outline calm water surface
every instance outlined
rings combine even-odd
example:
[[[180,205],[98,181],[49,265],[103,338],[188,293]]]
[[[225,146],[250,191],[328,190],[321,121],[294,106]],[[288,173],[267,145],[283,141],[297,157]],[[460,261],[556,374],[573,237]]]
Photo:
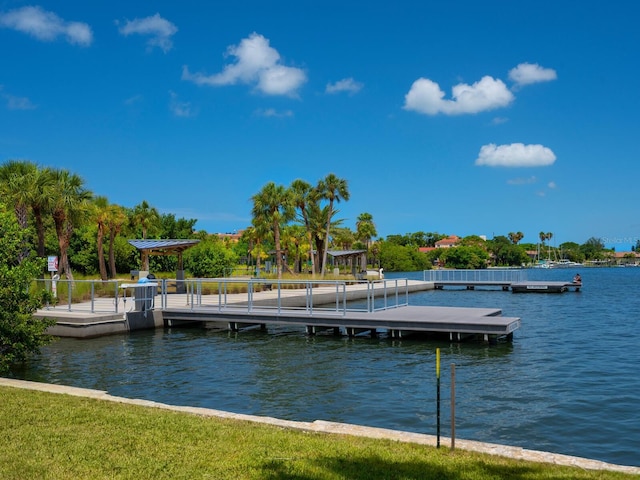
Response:
[[[86,340],[63,339],[46,348],[27,368],[13,373],[17,378],[105,390],[114,395],[304,421],[319,419],[435,434],[436,410],[435,348],[441,348],[442,374],[442,435],[449,436],[450,364],[456,364],[456,437],[592,458],[614,463],[640,466],[640,268],[581,269],[584,285],[583,291],[558,294],[516,294],[494,290],[447,290],[412,294],[409,304],[503,308],[503,315],[522,317],[522,325],[511,344],[496,345],[359,338],[307,337],[302,330],[282,328],[265,332],[247,331],[234,334],[195,329],[171,329]],[[528,270],[528,279],[571,280],[574,270]],[[420,273],[394,275],[422,279]]]

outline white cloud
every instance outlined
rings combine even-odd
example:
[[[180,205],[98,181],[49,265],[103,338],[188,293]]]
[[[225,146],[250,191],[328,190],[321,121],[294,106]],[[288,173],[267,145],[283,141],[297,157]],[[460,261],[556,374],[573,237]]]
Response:
[[[329,94],[333,94],[343,92],[347,92],[351,95],[359,92],[363,88],[363,84],[354,80],[354,79],[350,77],[338,81],[332,84],[328,83],[325,91]]]
[[[515,144],[497,146],[494,144],[490,144],[482,146],[478,157],[474,164],[481,166],[504,167],[535,167],[552,165],[555,161],[556,157],[552,150],[539,144],[535,144],[525,145],[521,143],[513,143]]]
[[[522,63],[509,71],[509,78],[519,86],[554,80],[557,78],[557,74],[555,70],[548,68],[544,68],[537,64]]]
[[[178,97],[174,92],[170,91],[170,102],[169,106],[170,110],[175,116],[182,117],[191,117],[195,114],[192,109],[190,102],[184,102],[179,100]]]
[[[412,110],[429,115],[434,115],[441,113],[448,115],[471,114],[507,106],[514,100],[514,96],[502,81],[486,76],[472,85],[461,83],[452,87],[452,99],[445,99],[445,94],[440,88],[438,84],[426,78],[421,78],[415,81],[410,90],[406,95],[404,109]]]
[[[10,110],[32,110],[37,107],[26,97],[20,97],[7,93],[3,92],[3,85],[0,85],[0,98],[4,99],[7,103],[7,108]]]
[[[46,11],[37,6],[27,6],[4,13],[0,13],[0,26],[13,29],[20,32],[25,33],[43,41],[53,41],[59,36],[64,36],[69,43],[87,46],[91,44],[93,39],[93,35],[91,29],[88,24],[79,22],[68,22],[58,17],[55,13]]]
[[[255,116],[270,117],[282,118],[289,117],[293,117],[293,111],[289,110],[282,111],[278,111],[272,107],[267,109],[259,109],[254,112]]]
[[[507,184],[512,185],[518,185],[533,184],[537,182],[537,178],[534,176],[530,176],[532,177],[523,178],[521,177],[507,180]]]
[[[491,122],[492,125],[500,125],[508,122],[509,120],[508,118],[504,117],[495,117]]]
[[[143,100],[143,96],[141,94],[137,94],[124,100],[124,104],[128,106],[136,104],[142,101]]]
[[[271,47],[268,39],[254,32],[248,37],[241,40],[240,44],[228,47],[227,54],[236,58],[235,63],[226,65],[222,72],[211,75],[206,75],[199,73],[191,73],[185,65],[183,69],[182,79],[194,82],[199,85],[221,86],[238,84],[238,83],[254,85],[257,90],[268,95],[284,95],[295,96],[298,90],[307,80],[305,72],[298,68],[282,65],[279,52]]]
[[[549,189],[553,189],[557,188],[557,184],[553,181],[550,181],[547,185]]]
[[[179,30],[174,24],[163,18],[157,12],[155,15],[139,19],[127,20],[123,26],[119,28],[119,32],[125,36],[136,34],[151,36],[147,41],[147,45],[152,48],[159,47],[165,52],[171,49],[173,45],[171,37]]]

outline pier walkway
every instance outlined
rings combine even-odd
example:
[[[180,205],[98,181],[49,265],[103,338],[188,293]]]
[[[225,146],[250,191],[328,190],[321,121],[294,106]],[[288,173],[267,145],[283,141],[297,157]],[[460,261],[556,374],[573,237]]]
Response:
[[[473,290],[479,287],[495,287],[506,291],[510,290],[514,293],[560,293],[572,290],[578,292],[582,287],[582,283],[554,281],[531,281],[526,279],[526,269],[479,269],[473,270],[443,269],[441,270],[424,270],[423,275],[424,281],[433,283],[435,289],[441,290],[446,287],[461,288]]]
[[[112,311],[101,313],[96,312],[97,299],[92,298],[91,302],[75,303],[38,311],[36,316],[55,318],[57,323],[48,333],[59,336],[88,337],[139,329],[181,325],[195,322],[205,324],[209,327],[235,331],[256,326],[265,329],[274,325],[295,325],[305,328],[307,334],[313,335],[325,330],[335,334],[353,336],[365,333],[374,336],[385,335],[391,338],[402,338],[412,334],[427,334],[443,336],[453,341],[459,341],[469,337],[478,337],[491,343],[503,337],[510,341],[521,324],[519,318],[503,317],[500,309],[409,306],[409,296],[411,292],[433,289],[433,283],[401,279],[389,279],[370,282],[320,281],[278,281],[258,279],[185,279],[186,294],[168,293],[171,281],[163,280],[153,283],[120,284],[119,289],[123,294],[104,300],[112,303]]]

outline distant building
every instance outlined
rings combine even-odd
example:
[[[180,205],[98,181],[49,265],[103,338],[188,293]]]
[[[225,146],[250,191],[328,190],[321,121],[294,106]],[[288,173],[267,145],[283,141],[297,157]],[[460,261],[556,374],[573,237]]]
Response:
[[[639,264],[640,258],[640,253],[635,252],[614,252],[613,256],[617,265],[624,265],[635,266]]]
[[[230,242],[231,243],[237,243],[240,239],[241,238],[244,231],[245,230],[240,230],[230,233],[216,233],[217,237],[222,240],[226,240]]]
[[[438,248],[449,248],[456,247],[459,243],[461,239],[457,236],[456,235],[452,235],[448,237],[439,241],[435,242],[435,247]]]

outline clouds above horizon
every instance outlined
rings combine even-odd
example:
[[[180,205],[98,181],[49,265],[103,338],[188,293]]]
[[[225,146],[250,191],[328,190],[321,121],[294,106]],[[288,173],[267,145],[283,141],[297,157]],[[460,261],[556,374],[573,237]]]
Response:
[[[445,94],[437,83],[427,78],[420,78],[413,83],[410,90],[405,96],[405,102],[404,109],[410,110],[429,115],[436,115],[440,113],[447,115],[472,114],[508,106],[515,98],[513,94],[501,80],[485,75],[481,80],[470,85],[463,82],[452,87],[452,99],[445,99]]]
[[[549,81],[557,79],[557,74],[554,69],[544,68],[537,64],[522,63],[509,71],[509,79],[514,82],[515,82],[516,86],[520,86]]]
[[[270,46],[268,38],[254,32],[238,44],[229,46],[227,50],[226,56],[235,57],[235,62],[225,66],[222,72],[210,75],[199,73],[191,73],[187,66],[183,67],[182,79],[193,82],[198,85],[221,86],[240,84],[252,85],[256,90],[267,95],[274,95],[297,96],[297,91],[307,80],[306,73],[301,69],[281,64],[281,57],[278,51]]]
[[[25,97],[21,97],[8,93],[4,91],[4,86],[0,84],[0,98],[6,101],[6,105],[8,110],[32,110],[36,109],[36,105],[33,104],[29,98]]]
[[[343,92],[348,92],[351,96],[357,93],[363,88],[363,84],[354,80],[352,77],[350,77],[338,81],[334,83],[328,83],[326,86],[325,92],[329,94],[335,94]]]
[[[66,41],[72,44],[76,44],[82,46],[89,46],[93,40],[93,34],[91,29],[88,24],[81,22],[71,22],[63,20],[59,16],[52,12],[45,11],[39,6],[28,6],[12,10],[8,12],[0,13],[0,27],[9,28],[29,35],[41,41],[54,41],[60,36],[65,37]]]
[[[173,47],[172,39],[170,38],[179,30],[176,26],[156,13],[155,15],[139,19],[127,20],[123,26],[119,28],[119,32],[125,36],[136,34],[150,37],[147,41],[148,48],[158,47],[162,49],[165,53]],[[115,24],[119,25],[118,20]]]
[[[538,167],[551,165],[555,162],[556,157],[552,150],[539,144],[533,144],[525,145],[521,143],[515,143],[507,145],[500,145],[490,144],[482,146],[480,150],[479,155],[475,162],[476,166],[503,167]]]
[[[484,76],[478,81],[470,85],[466,83],[460,83],[452,87],[452,94],[450,99],[445,99],[445,93],[435,81],[422,77],[415,80],[405,98],[404,109],[413,111],[432,116],[440,114],[451,115],[472,114],[507,107],[515,100],[515,96],[502,80],[488,76]],[[523,86],[557,79],[555,70],[524,62],[510,70],[508,74],[516,89]]]

